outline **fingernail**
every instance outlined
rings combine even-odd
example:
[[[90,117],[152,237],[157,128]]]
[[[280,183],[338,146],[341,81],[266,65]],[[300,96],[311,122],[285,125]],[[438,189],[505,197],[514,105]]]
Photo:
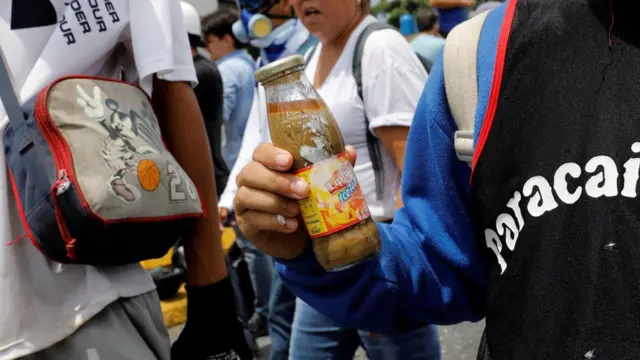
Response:
[[[298,223],[296,219],[287,219],[286,223],[285,224],[285,228],[290,229],[288,230],[293,230],[297,229],[298,225]]]
[[[292,183],[291,187],[294,194],[301,196],[305,196],[307,191],[308,186],[306,182],[303,180],[297,180]]]
[[[288,164],[290,155],[286,153],[280,153],[276,155],[275,160],[276,165],[280,167],[286,167]]]

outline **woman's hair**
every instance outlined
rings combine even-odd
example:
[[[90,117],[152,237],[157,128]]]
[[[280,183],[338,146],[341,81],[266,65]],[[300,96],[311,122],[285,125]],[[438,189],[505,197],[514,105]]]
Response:
[[[234,35],[232,29],[233,24],[240,19],[240,15],[238,11],[227,6],[224,6],[217,10],[217,11],[206,16],[202,20],[202,29],[205,39],[211,35],[215,36],[220,39],[227,35],[230,35],[234,42],[234,46],[237,50],[243,48],[244,46]]]

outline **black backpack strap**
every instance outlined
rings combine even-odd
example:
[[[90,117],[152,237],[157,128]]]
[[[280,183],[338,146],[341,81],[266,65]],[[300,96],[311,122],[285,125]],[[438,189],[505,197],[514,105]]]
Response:
[[[305,42],[301,45],[297,52],[297,54],[304,56],[310,48],[313,51],[309,54],[309,58],[314,54],[317,47],[318,41],[317,37],[313,36],[314,35],[309,35],[309,36]]]
[[[21,107],[12,83],[8,68],[8,64],[1,49],[0,50],[0,99],[10,122],[15,131],[21,124],[26,119]]]
[[[374,32],[383,29],[395,29],[388,24],[380,22],[375,22],[368,25],[360,35],[357,41],[354,52],[352,72],[356,82],[358,95],[364,104],[362,84],[362,65],[361,63],[367,38]],[[366,105],[365,107],[365,125],[367,145],[374,172],[376,187],[376,195],[378,200],[382,199],[384,191],[384,178],[382,173],[383,169],[382,159],[379,140],[369,130],[369,120],[366,114]]]
[[[308,52],[308,55],[304,54],[300,54],[304,56],[305,56],[305,64],[308,64],[309,62],[313,57],[318,48],[318,44],[317,43],[313,45]]]

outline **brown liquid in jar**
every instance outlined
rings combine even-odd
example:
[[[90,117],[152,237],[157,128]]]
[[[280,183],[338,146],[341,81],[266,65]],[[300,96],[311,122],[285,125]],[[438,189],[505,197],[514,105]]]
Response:
[[[291,153],[294,159],[292,171],[300,170],[320,161],[328,159],[345,151],[344,141],[335,120],[322,99],[306,99],[293,101],[268,104],[268,115],[271,138],[274,145]],[[367,259],[376,254],[380,248],[380,238],[377,227],[371,216],[347,228],[329,235],[312,239],[313,249],[320,264],[325,270],[332,271],[344,269]],[[336,212],[337,217],[343,215]]]

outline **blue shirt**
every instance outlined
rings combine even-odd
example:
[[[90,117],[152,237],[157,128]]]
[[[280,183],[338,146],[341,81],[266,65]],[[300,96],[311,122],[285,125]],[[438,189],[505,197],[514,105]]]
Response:
[[[420,34],[411,41],[411,46],[414,51],[426,59],[427,59],[434,63],[437,57],[443,49],[445,42],[443,38],[438,37],[428,34]]]
[[[406,147],[402,187],[403,208],[397,211],[392,224],[377,224],[383,243],[378,257],[343,271],[327,272],[320,267],[309,246],[298,258],[291,260],[277,259],[277,269],[283,281],[292,292],[319,311],[343,325],[386,334],[397,330],[399,320],[404,319],[433,324],[453,324],[465,321],[478,321],[485,316],[486,274],[484,254],[475,235],[470,212],[470,167],[457,158],[454,146],[454,134],[457,128],[449,107],[445,89],[442,55],[438,56],[430,74],[424,91],[416,110]],[[485,23],[478,49],[478,103],[474,134],[477,142],[490,92],[499,33],[506,7],[502,5],[490,14]]]
[[[216,60],[216,64],[222,77],[224,89],[224,145],[222,150],[225,161],[230,168],[234,165],[239,153],[244,132],[250,112],[252,104],[256,82],[254,74],[256,69],[255,61],[251,56],[246,49],[234,51]]]
[[[436,9],[439,14],[440,31],[445,34],[451,31],[454,27],[463,22],[467,20],[468,16],[468,12],[466,8],[458,7],[460,8],[446,9]]]

